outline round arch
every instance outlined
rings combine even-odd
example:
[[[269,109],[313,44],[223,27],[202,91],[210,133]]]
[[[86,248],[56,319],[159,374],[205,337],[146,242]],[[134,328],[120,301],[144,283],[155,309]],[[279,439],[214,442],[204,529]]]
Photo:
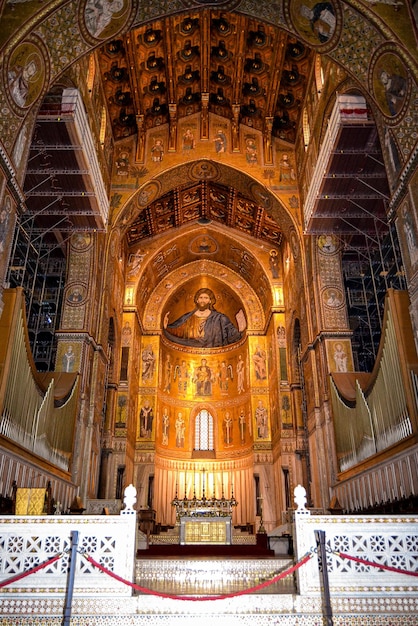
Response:
[[[209,260],[193,261],[186,266],[174,271],[167,276],[167,280],[160,282],[149,296],[144,310],[143,323],[146,332],[157,332],[161,327],[160,315],[173,292],[195,276],[212,277],[220,283],[239,292],[244,306],[248,324],[248,330],[252,332],[261,332],[264,328],[266,321],[264,309],[256,292],[238,273],[215,262]]]
[[[289,239],[291,231],[298,231],[298,225],[292,213],[292,206],[286,207],[280,199],[260,181],[231,165],[217,162],[210,159],[200,159],[184,163],[162,172],[154,178],[146,182],[134,192],[132,196],[127,200],[115,218],[115,226],[121,224],[126,231],[130,224],[147,205],[169,192],[179,185],[177,181],[181,180],[183,185],[204,180],[218,182],[223,185],[233,187],[239,192],[264,208],[280,227],[285,237]]]

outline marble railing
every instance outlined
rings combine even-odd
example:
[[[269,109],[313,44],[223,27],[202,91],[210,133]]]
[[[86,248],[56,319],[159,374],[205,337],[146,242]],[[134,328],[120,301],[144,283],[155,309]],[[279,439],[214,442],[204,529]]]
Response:
[[[57,560],[46,567],[3,588],[2,595],[10,593],[15,597],[29,593],[63,596],[67,585],[69,562],[73,532],[78,531],[78,547],[74,585],[74,595],[104,595],[131,596],[133,589],[97,569],[83,555],[87,555],[102,566],[128,581],[133,582],[133,569],[136,540],[136,514],[112,516],[69,515],[57,516],[0,516],[1,531],[0,552],[0,582],[16,577],[50,560],[57,555],[62,555]]]
[[[187,560],[171,558],[172,559],[141,559],[136,562],[136,579],[139,585],[162,593],[182,595],[192,594],[205,595],[224,594],[238,592],[254,587],[277,576],[291,565],[290,559],[279,558],[261,559],[200,559],[196,558]],[[291,594],[295,592],[293,576],[287,576],[258,592],[264,594]]]
[[[418,587],[418,516],[347,516],[310,515],[307,509],[294,512],[294,536],[295,558],[299,559],[308,552],[316,549],[317,531],[323,531],[325,535],[326,557],[330,591],[332,596],[382,596],[386,594],[402,597],[417,597]],[[320,595],[322,582],[320,578],[317,554],[297,571],[298,591],[300,595]],[[343,558],[340,554],[349,555],[353,559]],[[380,565],[387,569],[380,569],[373,564]],[[408,575],[414,572],[415,576]]]
[[[74,587],[74,595],[81,597],[105,596],[126,597],[134,595],[131,587],[99,570],[83,554],[124,580],[134,583],[135,557],[138,540],[136,536],[137,514],[131,509],[129,515],[106,515],[0,517],[1,531],[0,554],[0,582],[8,581],[50,560],[56,555],[60,557],[45,568],[2,588],[2,596],[25,597],[29,592],[42,596],[63,596],[67,583],[72,533],[77,530],[79,536]],[[327,566],[330,592],[333,598],[398,598],[409,599],[412,604],[418,593],[418,516],[345,516],[311,515],[308,509],[301,506],[294,512],[292,525],[295,561],[299,562],[308,552],[312,557],[296,569],[297,596],[321,596],[322,585],[317,554],[317,531],[322,531],[325,538]],[[268,579],[270,575],[264,568],[278,569],[278,564],[267,559],[244,564],[252,570],[245,578],[249,587],[262,574],[262,579]],[[136,564],[136,582],[152,586],[150,573],[153,568],[174,567],[173,563],[153,562],[145,563],[145,558]],[[227,567],[243,567],[243,563],[230,563],[226,560],[220,566],[224,575]],[[188,589],[196,575],[192,573],[190,580],[184,581]]]

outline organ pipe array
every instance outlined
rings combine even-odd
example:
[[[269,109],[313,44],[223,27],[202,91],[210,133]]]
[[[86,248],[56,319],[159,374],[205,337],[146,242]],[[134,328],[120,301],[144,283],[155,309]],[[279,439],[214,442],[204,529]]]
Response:
[[[25,317],[23,289],[5,290],[5,305],[0,325],[0,434],[29,451],[47,460],[59,468],[68,471],[73,444],[75,421],[78,402],[78,376],[74,374],[66,374],[52,373],[44,375],[36,371],[29,345]]]
[[[408,302],[405,292],[389,290],[386,302],[384,322],[378,356],[372,373],[367,375],[359,373],[335,374],[331,375],[331,393],[339,470],[344,471],[366,459],[406,439],[417,431],[418,377],[417,358],[412,330],[408,316]]]

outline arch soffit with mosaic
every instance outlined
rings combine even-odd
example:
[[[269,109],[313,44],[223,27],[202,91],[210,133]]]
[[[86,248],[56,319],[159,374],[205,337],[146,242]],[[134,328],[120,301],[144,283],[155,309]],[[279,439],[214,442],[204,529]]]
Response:
[[[224,246],[233,247],[235,252],[241,257],[251,258],[251,263],[254,269],[255,281],[246,280],[256,292],[261,280],[264,285],[273,286],[266,271],[267,263],[271,263],[270,254],[272,249],[277,250],[263,240],[253,239],[251,235],[237,231],[232,227],[214,222],[202,225],[197,222],[189,222],[178,228],[167,230],[159,236],[158,240],[151,238],[148,245],[139,242],[133,246],[128,256],[127,267],[126,285],[136,291],[137,283],[141,282],[141,288],[149,291],[148,284],[144,284],[147,274],[154,290],[154,285],[160,278],[153,269],[159,257],[167,257],[175,248],[177,264],[184,266],[198,259],[210,259],[235,271],[236,263],[231,263],[228,254],[219,243],[220,238]],[[113,251],[110,252],[112,263],[116,259],[115,250],[121,240],[120,229],[116,228],[112,231]],[[295,234],[292,230],[291,237],[293,246]],[[260,258],[264,252],[264,263]],[[269,304],[273,303],[273,297]]]
[[[125,284],[129,301],[135,303],[141,319],[142,328],[148,327],[144,320],[146,306],[157,285],[163,282],[166,288],[162,290],[164,297],[168,289],[172,295],[177,286],[174,288],[169,268],[171,264],[167,259],[175,260],[175,269],[181,268],[183,283],[201,276],[208,269],[207,260],[211,262],[209,268],[216,267],[216,279],[223,278],[229,288],[239,275],[239,281],[235,283],[240,293],[238,299],[242,299],[242,280],[246,282],[250,291],[249,302],[253,302],[252,293],[260,304],[262,311],[270,311],[277,299],[277,290],[281,288],[271,278],[266,265],[271,249],[259,240],[253,240],[233,229],[214,222],[208,225],[201,225],[195,222],[186,224],[182,227],[165,231],[157,240],[151,239],[149,247],[138,244],[132,248],[132,255],[128,261],[126,280]],[[119,240],[121,229],[115,229],[114,232]],[[165,268],[161,277],[161,262]],[[158,307],[163,299],[158,295]],[[260,254],[265,256],[264,264],[261,260]],[[256,320],[261,319],[261,315],[256,313]],[[260,325],[257,320],[257,330]],[[205,247],[201,248],[202,242]]]
[[[274,219],[282,231],[285,238],[289,238],[290,232],[298,231],[298,223],[291,213],[291,207],[287,208],[281,199],[257,179],[242,171],[237,169],[232,166],[207,159],[199,159],[195,161],[183,163],[160,173],[157,177],[147,181],[137,189],[120,210],[115,219],[115,226],[121,225],[124,230],[128,229],[130,225],[147,206],[178,187],[181,180],[181,187],[205,180],[216,182],[227,187],[232,187],[244,196],[260,206]],[[209,167],[211,174],[207,173]]]
[[[73,62],[124,32],[132,28],[136,28],[150,21],[184,12],[185,8],[170,10],[164,0],[156,1],[151,4],[141,3],[137,0],[131,0],[131,14],[124,25],[109,36],[101,39],[95,44],[84,37],[80,25],[80,12],[84,7],[84,3],[54,2],[47,5],[21,28],[19,37],[14,33],[11,42],[5,47],[4,54],[8,56],[13,48],[25,39],[32,30],[36,29],[43,40],[48,42],[51,65],[49,87],[53,84],[58,76],[66,71]],[[418,66],[403,48],[402,43],[385,25],[381,18],[356,0],[349,2],[342,2],[341,10],[343,14],[341,32],[332,49],[325,51],[335,62],[364,84],[368,84],[367,75],[370,62],[377,49],[388,41],[399,42],[399,49],[416,84],[418,73]],[[289,13],[289,0],[279,5],[260,0],[252,3],[246,2],[241,12],[239,2],[222,3],[222,9],[226,11],[231,10],[255,17],[259,20],[273,24],[298,37],[301,35],[285,16],[285,8]],[[59,32],[64,25],[71,33],[71,37],[66,41],[73,47],[64,53],[57,48],[61,38],[51,37],[51,30]],[[8,137],[5,145],[13,145],[20,131],[20,125],[5,123],[4,128]],[[364,50],[363,55],[358,55],[354,60],[347,51],[355,49],[358,44]],[[29,109],[22,113],[22,121],[40,103],[36,100]],[[365,39],[365,19],[374,32]],[[206,4],[196,3],[191,9],[196,11],[205,9]],[[13,111],[9,109],[9,116],[4,109],[5,122],[13,116]],[[313,46],[320,52],[325,50],[320,46]],[[367,92],[373,97],[370,85]],[[365,43],[369,48],[364,49]]]
[[[207,259],[193,261],[187,265],[172,271],[154,288],[147,301],[142,320],[144,331],[148,333],[160,332],[162,323],[161,313],[169,299],[176,290],[196,276],[203,276],[212,278],[238,293],[244,308],[247,319],[247,330],[251,333],[262,333],[265,328],[266,318],[260,301],[252,287],[235,271],[216,262]]]

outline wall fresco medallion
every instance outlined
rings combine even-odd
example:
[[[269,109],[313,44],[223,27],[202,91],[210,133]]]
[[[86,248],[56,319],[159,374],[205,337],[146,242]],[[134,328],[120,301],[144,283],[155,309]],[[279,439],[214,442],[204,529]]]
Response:
[[[284,7],[284,11],[286,18],[301,38],[311,46],[317,48],[324,52],[334,48],[339,40],[341,34],[343,22],[340,4],[333,2],[316,2],[313,0],[286,0]]]
[[[79,17],[81,31],[86,40],[91,41],[103,40],[114,36],[127,27],[128,23],[136,13],[137,2],[131,2],[128,0],[85,0],[81,5]]]
[[[161,184],[157,181],[153,180],[148,183],[141,189],[139,191],[136,197],[137,199],[137,203],[138,207],[142,208],[146,206],[152,202],[156,199],[161,189]]]
[[[8,92],[7,94],[14,111],[21,115],[23,109],[27,109],[40,97],[49,78],[49,68],[46,63],[47,54],[42,42],[33,36],[31,39],[21,43],[12,51],[8,60],[4,65],[4,69],[7,73],[5,80],[8,86]]]
[[[220,174],[216,164],[210,161],[201,161],[203,160],[195,162],[190,169],[190,178],[197,180],[211,180],[218,179]]]
[[[386,47],[377,52],[370,64],[369,75],[369,82],[370,90],[373,95],[380,109],[387,119],[388,123],[398,123],[408,107],[411,86],[406,65],[396,52]]]

